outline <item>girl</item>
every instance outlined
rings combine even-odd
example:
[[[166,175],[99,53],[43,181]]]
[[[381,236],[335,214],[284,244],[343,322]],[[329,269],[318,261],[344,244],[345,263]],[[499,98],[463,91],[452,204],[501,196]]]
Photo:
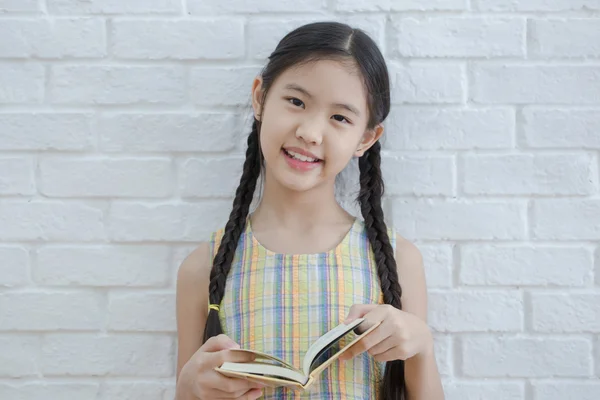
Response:
[[[444,398],[433,352],[432,334],[426,324],[426,289],[421,255],[416,247],[385,226],[381,203],[383,192],[379,140],[384,130],[382,124],[390,109],[389,79],[385,62],[375,43],[363,32],[340,23],[313,23],[296,29],[282,39],[252,86],[253,126],[247,141],[246,161],[227,224],[185,259],[178,272],[177,294],[178,346],[177,399],[292,399],[383,399],[438,400]],[[360,316],[366,319],[362,326],[383,323],[325,371],[311,390],[303,393],[284,388],[267,388],[245,380],[225,377],[213,369],[226,361],[245,362],[252,359],[228,350],[239,346],[269,353],[298,365],[311,342],[330,329]],[[360,177],[358,200],[364,222],[348,214],[335,198],[334,180],[354,156],[358,158]],[[253,213],[249,211],[259,176],[264,186],[260,201]]]

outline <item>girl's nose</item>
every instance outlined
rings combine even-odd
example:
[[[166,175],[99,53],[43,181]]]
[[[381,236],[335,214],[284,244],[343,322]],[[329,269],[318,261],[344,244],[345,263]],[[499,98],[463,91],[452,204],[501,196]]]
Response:
[[[320,145],[322,143],[324,131],[324,126],[316,121],[305,121],[299,125],[296,131],[296,137],[301,139],[307,143],[316,145]]]

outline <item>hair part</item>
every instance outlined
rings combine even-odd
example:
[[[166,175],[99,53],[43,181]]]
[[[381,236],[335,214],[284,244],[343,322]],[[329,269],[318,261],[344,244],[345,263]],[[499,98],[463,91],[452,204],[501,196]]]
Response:
[[[390,110],[389,77],[385,61],[375,42],[361,30],[336,22],[318,22],[302,26],[289,33],[280,41],[262,72],[263,105],[274,81],[286,70],[307,63],[322,60],[333,60],[351,63],[358,71],[366,88],[369,117],[366,129],[372,129],[386,118]],[[359,160],[360,184],[358,198],[368,237],[373,253],[385,303],[401,309],[401,292],[393,249],[388,235],[381,204],[384,188],[380,165],[380,143],[376,142]],[[235,196],[231,212],[219,247],[214,258],[210,275],[209,298],[211,304],[220,304],[224,296],[226,282],[241,234],[245,229],[250,206],[261,171],[262,159],[259,140],[260,122],[255,118],[247,142],[248,146],[242,174]],[[405,400],[406,394],[403,360],[395,360],[386,364],[381,394],[384,400]],[[210,309],[204,333],[204,341],[223,332],[218,312]]]

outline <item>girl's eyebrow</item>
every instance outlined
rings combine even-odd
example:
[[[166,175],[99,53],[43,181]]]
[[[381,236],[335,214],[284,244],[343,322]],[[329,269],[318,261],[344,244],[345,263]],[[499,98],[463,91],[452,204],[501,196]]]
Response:
[[[285,89],[287,89],[299,92],[305,95],[310,98],[313,98],[313,95],[307,91],[307,90],[300,86],[296,84],[290,83],[285,86]],[[343,108],[351,112],[360,117],[360,113],[357,108],[349,104],[341,103],[335,103],[331,105],[339,108]]]

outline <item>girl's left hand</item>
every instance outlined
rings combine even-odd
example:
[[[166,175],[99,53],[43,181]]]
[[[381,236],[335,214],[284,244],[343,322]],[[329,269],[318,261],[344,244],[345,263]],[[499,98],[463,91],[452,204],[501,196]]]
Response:
[[[405,360],[419,354],[433,351],[433,341],[430,329],[422,319],[410,313],[397,309],[390,305],[370,304],[352,306],[344,323],[348,323],[354,319],[364,317],[365,321],[361,325],[361,331],[365,331],[374,324],[381,321],[380,325],[358,342],[348,349],[338,358],[342,361],[346,361],[366,351],[379,362],[383,362],[395,360]]]

